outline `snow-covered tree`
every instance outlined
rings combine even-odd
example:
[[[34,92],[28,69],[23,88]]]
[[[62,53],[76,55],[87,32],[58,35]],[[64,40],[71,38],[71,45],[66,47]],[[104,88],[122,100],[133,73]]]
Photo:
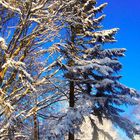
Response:
[[[110,120],[115,126],[118,126],[124,130],[129,138],[133,139],[134,135],[140,132],[135,128],[135,124],[130,120],[122,116],[121,113],[125,111],[120,106],[127,105],[133,105],[137,104],[138,93],[133,89],[126,86],[120,83],[119,81],[121,77],[118,73],[121,70],[122,66],[118,59],[120,57],[124,56],[125,48],[119,48],[107,49],[104,44],[116,42],[114,36],[117,32],[119,28],[107,29],[103,29],[100,23],[104,18],[106,16],[101,14],[103,8],[108,4],[106,3],[96,6],[96,0],[76,1],[70,0],[72,1],[62,1],[62,8],[60,11],[65,14],[61,15],[65,18],[62,19],[65,24],[65,29],[67,33],[66,39],[56,44],[59,48],[60,54],[64,57],[64,61],[58,61],[58,65],[64,72],[64,76],[69,84],[68,88],[69,98],[69,107],[66,113],[65,117],[57,122],[60,126],[60,130],[53,131],[57,137],[62,138],[61,133],[65,131],[69,132],[69,140],[74,140],[74,135],[79,129],[80,124],[84,121],[84,116],[90,116],[90,114],[94,115],[99,121],[102,125],[104,119]],[[98,125],[92,117],[91,122],[94,129],[94,139],[97,140],[99,131]],[[103,134],[109,139],[113,139],[104,129]]]
[[[48,113],[52,110],[50,106],[61,99],[63,95],[59,95],[58,89],[52,84],[54,81],[58,82],[58,80],[52,77],[59,70],[52,68],[55,63],[54,56],[55,50],[48,46],[52,46],[52,43],[55,37],[57,37],[60,27],[58,22],[58,16],[56,16],[56,11],[50,12],[49,6],[51,6],[53,1],[41,0],[35,0],[37,1],[29,0],[24,1],[22,0],[17,1],[13,0],[2,0],[0,3],[0,68],[0,131],[0,139],[14,139],[18,138],[27,139],[32,139],[37,140],[39,133],[38,129],[39,125],[39,117],[42,110],[47,113],[47,110],[44,111],[43,109],[49,107]]]
[[[124,56],[125,48],[119,48],[107,49],[104,44],[116,42],[114,36],[118,30],[117,28],[109,29],[103,29],[101,22],[106,15],[102,15],[102,11],[107,4],[96,5],[96,0],[21,0],[17,1],[13,0],[0,0],[0,87],[0,139],[24,139],[28,140],[32,139],[36,140],[40,139],[45,140],[62,140],[66,139],[73,140],[75,136],[77,139],[86,116],[88,117],[93,129],[93,138],[96,140],[100,139],[99,134],[102,133],[107,139],[113,139],[107,131],[99,127],[107,120],[115,126],[121,127],[132,140],[134,135],[139,133],[132,121],[122,116],[123,109],[120,106],[127,105],[133,105],[137,104],[138,94],[135,90],[124,85],[118,81],[121,77],[118,73],[122,66],[117,58]]]

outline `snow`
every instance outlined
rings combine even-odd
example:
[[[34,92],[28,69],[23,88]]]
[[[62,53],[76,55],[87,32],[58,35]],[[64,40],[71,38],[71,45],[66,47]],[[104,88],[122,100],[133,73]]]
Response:
[[[3,50],[7,50],[8,48],[4,39],[5,38],[0,37],[0,46],[2,49]]]

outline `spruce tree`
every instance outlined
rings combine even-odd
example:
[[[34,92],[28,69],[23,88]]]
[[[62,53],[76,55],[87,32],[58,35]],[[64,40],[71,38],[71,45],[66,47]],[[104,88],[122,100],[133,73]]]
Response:
[[[91,120],[93,126],[94,132],[93,138],[96,140],[98,139],[98,134],[100,131],[97,124],[94,123],[94,119],[90,117],[92,113],[92,115],[98,118],[99,122],[102,124],[104,119],[110,120],[114,125],[119,127],[124,130],[129,138],[133,139],[135,134],[139,134],[139,131],[135,128],[135,124],[131,121],[121,115],[121,113],[125,111],[120,106],[127,105],[133,105],[137,104],[138,93],[133,89],[126,86],[119,82],[121,76],[117,73],[121,70],[122,66],[118,59],[119,57],[123,57],[126,50],[125,48],[111,48],[107,49],[105,44],[113,43],[116,42],[115,35],[119,28],[107,29],[103,29],[101,23],[105,16],[102,12],[107,3],[96,6],[97,2],[94,0],[82,0],[74,1],[62,1],[62,9],[60,10],[63,17],[64,17],[62,22],[65,23],[65,28],[68,32],[69,38],[62,43],[55,44],[60,48],[60,54],[64,57],[64,61],[58,62],[58,64],[64,71],[64,76],[70,83],[70,87],[68,87],[69,95],[69,107],[66,116],[71,119],[66,123],[65,121],[64,127],[67,123],[68,126],[64,128],[69,128],[64,132],[70,131],[69,136],[69,140],[74,140],[74,133],[78,131],[80,126],[84,119],[84,116],[89,116]],[[104,130],[103,134],[109,139],[114,139]]]

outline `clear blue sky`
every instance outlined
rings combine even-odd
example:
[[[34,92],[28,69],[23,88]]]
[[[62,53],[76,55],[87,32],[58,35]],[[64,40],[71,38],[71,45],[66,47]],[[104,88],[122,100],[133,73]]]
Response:
[[[112,45],[111,47],[122,47],[127,49],[126,55],[121,61],[123,65],[123,68],[121,73],[123,76],[122,80],[120,81],[126,85],[134,88],[140,91],[140,0],[97,0],[99,5],[100,4],[107,1],[108,5],[104,10],[105,15],[106,13],[106,17],[103,23],[103,24],[106,29],[109,28],[116,27],[120,28],[120,30],[117,35],[116,37],[118,41],[118,42]]]

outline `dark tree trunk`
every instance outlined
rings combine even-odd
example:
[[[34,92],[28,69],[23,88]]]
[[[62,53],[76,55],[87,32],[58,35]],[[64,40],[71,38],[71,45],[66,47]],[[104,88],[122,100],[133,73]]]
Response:
[[[74,107],[74,82],[72,81],[70,81],[70,87],[69,100],[69,105],[70,107]],[[69,140],[74,140],[74,133],[70,132],[69,133]]]
[[[69,87],[70,85],[69,90],[70,88],[69,97],[69,107],[73,108],[75,103],[74,90],[74,82],[72,81],[70,81]],[[71,33],[72,33],[71,37],[71,41],[74,45],[75,33],[74,26],[73,28],[71,25]],[[74,140],[74,132],[69,132],[68,140]],[[76,52],[72,51],[75,49],[73,48],[71,53],[75,54],[74,53]],[[70,65],[73,66],[73,63]],[[73,47],[74,47],[74,46],[73,45]]]
[[[34,122],[34,140],[39,140],[39,136],[38,133],[39,135],[38,130],[38,125],[37,114],[35,112],[33,116]]]

